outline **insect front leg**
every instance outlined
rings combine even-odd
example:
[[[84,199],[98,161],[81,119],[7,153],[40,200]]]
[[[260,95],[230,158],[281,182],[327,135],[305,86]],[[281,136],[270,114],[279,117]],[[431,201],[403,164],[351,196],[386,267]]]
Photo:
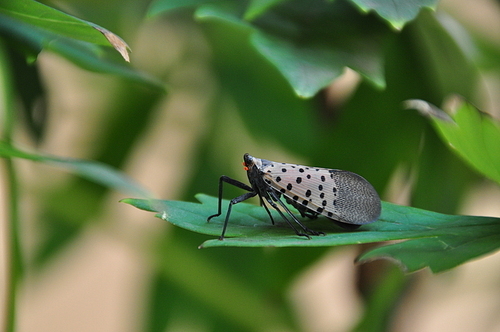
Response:
[[[225,234],[229,219],[232,208],[233,205],[246,200],[257,195],[257,192],[253,191],[252,191],[232,199],[229,204],[224,223],[222,232],[219,238],[219,240],[223,240]],[[210,218],[213,217],[212,215]]]
[[[207,219],[208,223],[212,218],[220,216],[222,212],[222,205],[223,187],[223,183],[225,182],[229,184],[233,185],[244,190],[246,190],[250,192],[254,192],[253,188],[252,188],[244,183],[241,182],[224,175],[219,178],[219,184],[218,205],[218,212],[215,214],[208,217]],[[256,192],[254,195],[255,196]]]

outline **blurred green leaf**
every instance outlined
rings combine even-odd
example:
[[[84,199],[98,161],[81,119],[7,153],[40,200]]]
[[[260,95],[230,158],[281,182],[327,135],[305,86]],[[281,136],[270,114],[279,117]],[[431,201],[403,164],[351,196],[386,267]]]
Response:
[[[229,132],[235,130],[227,119],[227,106],[227,102],[236,102],[238,115],[253,136],[264,142],[273,141],[288,149],[305,153],[311,150],[316,132],[314,113],[316,104],[315,100],[301,100],[297,98],[282,75],[268,61],[262,61],[262,57],[249,42],[249,37],[253,30],[246,22],[237,19],[229,10],[225,16],[220,12],[214,17],[209,6],[205,6],[196,13],[204,17],[205,27],[213,47],[216,72],[222,91],[212,107],[211,111],[214,115],[210,118],[215,130],[211,132],[212,142],[221,140],[222,135],[220,131]],[[286,126],[282,121],[286,117]]]
[[[155,255],[153,262],[169,281],[180,291],[184,291],[190,296],[199,300],[201,305],[205,306],[205,312],[221,314],[230,322],[240,328],[232,330],[243,331],[262,331],[267,329],[279,331],[290,330],[289,324],[284,315],[283,306],[270,304],[263,300],[267,295],[252,282],[248,281],[234,270],[230,269],[226,260],[219,262],[207,259],[206,255],[194,247],[190,247],[179,238],[173,238],[168,241],[161,241],[161,254]]]
[[[345,2],[334,2],[314,1],[312,2],[287,2],[275,7],[261,16],[250,25],[241,18],[242,10],[239,6],[231,6],[225,3],[200,6],[196,12],[196,17],[202,21],[212,20],[225,21],[251,28],[251,42],[254,48],[273,64],[287,80],[299,97],[310,98],[342,74],[345,67],[349,67],[358,72],[379,88],[385,87],[383,68],[382,46],[389,31],[386,27],[372,17],[362,16]]]
[[[126,61],[129,61],[128,52],[129,47],[121,38],[107,30],[95,24],[85,21],[52,8],[33,0],[0,0],[0,12],[13,19],[56,34],[98,45],[109,46],[110,44],[117,49]]]
[[[151,197],[151,194],[145,189],[130,179],[124,174],[117,170],[105,164],[93,161],[71,158],[65,158],[22,151],[9,146],[4,143],[0,142],[0,157],[12,157],[26,159],[45,163],[53,166],[62,168],[87,179],[107,187],[126,192],[143,197]]]
[[[404,274],[397,266],[391,265],[387,265],[383,275],[376,275],[375,285],[366,296],[366,302],[363,315],[357,326],[350,331],[352,332],[385,332],[390,330],[392,325],[391,318],[399,303],[412,278]],[[373,275],[369,275],[368,278],[373,278]]]
[[[248,7],[245,12],[244,17],[247,20],[252,20],[264,13],[269,9],[274,6],[282,2],[287,1],[291,1],[289,0],[251,0],[249,3]]]
[[[298,96],[308,99],[329,85],[344,72],[345,66],[360,72],[379,88],[383,88],[385,84],[382,71],[383,71],[380,55],[380,50],[375,43],[363,43],[364,52],[360,52],[360,47],[353,46],[352,52],[341,46],[294,43],[262,33],[257,33],[252,36],[252,44],[277,67],[290,83]],[[350,40],[357,43],[356,38],[351,36]]]
[[[151,16],[183,6],[198,6],[195,17],[200,20],[226,20],[253,28],[252,45],[280,71],[288,81],[298,96],[308,98],[313,96],[342,74],[345,67],[351,68],[359,73],[378,88],[385,88],[382,48],[386,38],[390,33],[386,26],[372,16],[362,15],[345,1],[304,1],[258,0],[251,1],[247,7],[236,1],[228,2],[189,1],[186,5],[173,1],[156,1],[149,10]],[[421,0],[416,3],[412,1],[403,1],[396,4],[380,1],[373,2],[361,1],[352,1],[364,11],[374,10],[399,30],[408,21],[414,19],[422,7],[434,7],[438,0]],[[251,24],[246,20],[253,20]]]
[[[303,247],[334,246],[377,242],[395,240],[409,240],[401,243],[372,250],[360,256],[360,261],[377,258],[389,257],[398,260],[410,272],[429,266],[434,273],[455,267],[467,261],[495,250],[500,246],[500,218],[468,216],[446,215],[420,209],[383,202],[382,214],[377,222],[360,227],[359,230],[347,232],[337,227],[326,218],[321,218],[307,222],[308,227],[317,231],[322,231],[326,234],[308,239],[298,236],[275,214],[276,225],[272,225],[266,212],[262,207],[241,203],[234,206],[227,232],[228,238],[222,240],[207,240],[199,248],[236,246],[243,247],[289,247],[296,246]],[[197,198],[203,204],[177,201],[126,199],[121,201],[147,211],[158,212],[156,216],[175,225],[192,231],[210,235],[220,235],[224,219],[224,214],[208,223],[206,218],[216,212],[217,198],[199,194]],[[224,201],[224,212],[229,201]]]
[[[423,114],[429,117],[436,129],[447,146],[448,146],[474,168],[482,174],[500,184],[500,155],[499,151],[500,143],[500,122],[487,114],[481,112],[472,105],[458,98],[455,98],[455,103],[450,111],[451,115],[424,101],[420,100],[410,100],[406,102],[407,107],[417,109]]]
[[[375,11],[381,17],[391,24],[396,29],[400,29],[408,22],[414,19],[418,14],[422,8],[426,7],[434,9],[439,1],[440,0],[403,0],[397,1],[375,0],[349,0],[358,6],[362,11],[368,12],[371,10]]]
[[[218,1],[216,0],[156,0],[151,3],[149,7],[147,15],[151,17],[160,14],[166,13],[173,10],[184,8],[196,7],[197,5],[201,5],[205,3],[210,3]]]
[[[383,144],[384,148],[377,150],[385,157],[381,159],[392,158],[391,154],[409,153],[408,160],[412,160],[412,169],[418,173],[412,192],[410,205],[442,213],[454,213],[470,187],[477,178],[471,170],[454,154],[442,144],[438,136],[423,117],[419,121],[417,112],[401,112],[401,101],[411,98],[417,98],[439,103],[449,94],[456,93],[475,101],[478,78],[477,66],[467,57],[464,51],[434,13],[428,10],[423,10],[416,20],[409,23],[397,38],[400,42],[387,52],[386,71],[388,83],[387,93],[397,91],[398,95],[393,106],[397,110],[393,119],[386,118],[385,121],[391,124],[394,128],[370,128],[379,130],[381,138],[385,140]],[[406,132],[417,123],[423,124],[417,131],[413,131],[413,138],[420,142],[418,146],[414,145],[410,147],[399,140],[406,135]],[[364,107],[371,107],[369,103],[375,104],[379,114],[384,111],[384,105],[377,100],[368,100]],[[344,166],[344,169],[352,170],[365,176],[365,172]],[[373,171],[380,171],[381,167],[374,167]],[[379,121],[379,117],[374,117],[371,121]],[[390,152],[388,157],[383,150]],[[393,54],[399,54],[397,59]],[[380,121],[375,126],[381,126]],[[394,143],[388,143],[390,138]],[[395,144],[401,144],[398,148]]]
[[[377,88],[385,88],[382,48],[386,38],[390,33],[386,26],[371,17],[361,15],[350,6],[342,1],[330,2],[318,1],[316,2],[290,2],[276,7],[255,21],[255,25],[260,29],[252,37],[252,42],[256,49],[275,65],[291,84],[297,95],[306,98],[314,95],[342,74],[344,69],[348,67],[358,72]]]
[[[40,74],[40,68],[27,63],[25,58],[21,53],[14,51],[10,46],[9,53],[10,67],[12,71],[16,90],[23,107],[21,107],[24,117],[22,118],[26,124],[28,130],[35,142],[39,143],[43,139],[47,124],[48,112],[49,110],[46,95],[46,90]]]
[[[440,20],[436,15],[430,11],[424,9],[415,22],[416,24],[409,25],[412,38],[414,57],[424,64],[421,73],[430,84],[434,96],[432,100],[442,101],[444,96],[451,94],[459,94],[468,98],[473,98],[474,94],[473,92],[478,80],[479,73],[476,65],[467,55],[468,50],[464,50],[460,42]]]
[[[84,41],[86,39],[90,40],[99,39],[93,34],[102,35],[95,29],[100,29],[107,34],[106,30],[90,23],[86,24],[88,31],[93,32],[88,34],[87,38],[84,38],[85,34],[81,32],[80,27],[83,21],[79,21],[78,29],[74,32],[77,38],[66,36],[71,34],[71,29],[65,28],[68,23],[62,24],[63,33],[54,32],[42,25],[40,26],[32,24],[29,19],[23,20],[17,19],[21,12],[15,12],[16,16],[6,9],[2,11],[0,6],[0,36],[8,39],[11,43],[28,55],[34,60],[39,52],[43,50],[49,50],[64,57],[84,69],[96,72],[112,74],[120,76],[133,82],[146,85],[152,88],[163,90],[165,89],[163,82],[147,74],[143,73],[121,64],[117,61],[106,55],[105,50],[101,48],[96,44],[92,42]],[[52,25],[48,27],[52,29],[57,29],[61,25]],[[120,37],[110,37],[108,38],[115,39]]]

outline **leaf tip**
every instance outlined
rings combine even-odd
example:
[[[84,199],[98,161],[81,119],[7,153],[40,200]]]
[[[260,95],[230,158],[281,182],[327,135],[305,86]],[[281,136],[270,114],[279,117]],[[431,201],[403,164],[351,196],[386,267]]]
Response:
[[[119,52],[126,62],[130,62],[130,58],[129,53],[131,50],[127,43],[121,38],[117,35],[108,30],[101,27],[93,24],[92,27],[102,33],[104,36],[115,49]]]
[[[422,115],[442,120],[446,122],[453,122],[452,118],[445,112],[434,105],[427,102],[423,100],[417,99],[410,99],[403,102],[404,109],[413,109],[418,111]]]
[[[396,265],[406,274],[410,273],[415,271],[410,271],[406,265],[400,260],[392,256],[384,254],[385,255],[370,255],[371,251],[366,253],[362,254],[355,259],[355,264],[363,264],[372,262],[378,260],[384,260],[389,261],[395,264]]]

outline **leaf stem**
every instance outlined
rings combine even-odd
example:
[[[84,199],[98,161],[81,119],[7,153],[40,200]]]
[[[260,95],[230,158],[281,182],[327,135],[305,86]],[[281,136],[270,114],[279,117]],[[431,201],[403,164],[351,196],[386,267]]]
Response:
[[[9,222],[8,226],[7,253],[8,268],[6,270],[7,275],[6,296],[5,302],[6,304],[6,326],[5,331],[11,332],[15,332],[16,302],[16,296],[19,283],[22,278],[22,272],[21,253],[19,239],[19,220],[18,197],[18,184],[15,167],[14,167],[12,158],[5,158],[6,168],[6,175],[9,188],[9,207],[8,218]]]
[[[5,156],[5,175],[8,186],[7,188],[9,201],[8,208],[8,224],[5,226],[7,230],[6,249],[6,255],[7,267],[5,270],[6,275],[5,296],[4,330],[8,332],[14,332],[16,320],[16,296],[19,283],[22,278],[22,268],[21,251],[19,237],[19,210],[18,206],[19,184],[17,180],[16,170],[12,158]],[[0,39],[0,87],[4,87],[0,91],[0,116],[3,117],[2,140],[5,145],[10,146],[12,142],[12,133],[13,133],[15,117],[13,97],[13,79],[10,70],[8,51],[4,43]]]

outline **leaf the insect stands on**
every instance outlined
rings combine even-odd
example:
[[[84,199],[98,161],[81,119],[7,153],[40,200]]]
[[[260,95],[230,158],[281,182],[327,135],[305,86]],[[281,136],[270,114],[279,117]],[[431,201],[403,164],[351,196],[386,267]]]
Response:
[[[373,249],[361,255],[358,261],[363,261],[381,258],[389,258],[397,260],[409,273],[428,266],[435,273],[449,269],[483,255],[491,253],[500,247],[500,218],[453,215],[447,215],[410,207],[383,202],[381,215],[378,221],[365,225],[354,231],[346,231],[338,227],[326,218],[321,217],[313,221],[304,221],[309,226],[326,234],[309,240],[292,233],[284,221],[273,211],[276,223],[272,225],[266,212],[262,207],[244,203],[236,204],[231,215],[231,223],[226,234],[227,238],[222,241],[215,239],[205,241],[199,248],[220,247],[305,247],[334,246],[400,240],[406,241]],[[147,211],[156,212],[156,216],[177,226],[196,232],[213,236],[220,235],[224,218],[222,216],[207,223],[206,218],[212,215],[217,204],[217,198],[198,193],[196,197],[201,203],[159,200],[124,199],[123,202]],[[224,201],[223,206],[227,207],[228,201]]]

